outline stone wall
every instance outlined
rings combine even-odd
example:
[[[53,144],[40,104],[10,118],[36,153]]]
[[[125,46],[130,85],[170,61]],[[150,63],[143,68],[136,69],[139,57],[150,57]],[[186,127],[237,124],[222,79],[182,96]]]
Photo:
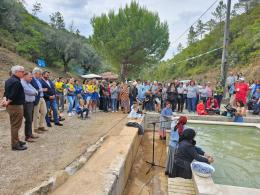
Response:
[[[137,151],[141,141],[142,135],[138,135],[138,129],[133,127],[129,127],[125,126],[119,134],[109,135],[107,139],[103,142],[102,147],[99,148],[88,161],[76,174],[71,176],[67,181],[52,193],[54,195],[66,194],[73,195],[71,194],[83,195],[87,194],[106,195],[119,195],[123,194],[124,189],[126,185]],[[130,122],[136,122],[141,123],[142,121],[135,120]]]

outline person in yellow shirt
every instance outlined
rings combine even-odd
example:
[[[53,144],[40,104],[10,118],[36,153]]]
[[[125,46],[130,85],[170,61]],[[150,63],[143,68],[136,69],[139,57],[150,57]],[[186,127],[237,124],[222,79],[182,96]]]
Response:
[[[69,81],[68,85],[67,86],[67,90],[68,90],[67,94],[68,104],[69,102],[68,116],[72,116],[73,114],[72,112],[75,99],[75,93],[74,82],[74,78],[71,78]]]
[[[94,90],[94,86],[92,82],[92,80],[89,80],[83,87],[85,99],[87,108],[88,108],[91,113],[92,111],[92,96],[95,91]]]
[[[93,112],[96,112],[97,104],[99,100],[99,88],[98,81],[95,79],[93,79],[92,82],[93,83],[94,93],[92,95],[92,108]]]
[[[56,94],[56,99],[58,107],[58,111],[59,109],[62,113],[64,110],[64,91],[65,85],[63,79],[63,77],[59,77],[56,81],[54,85],[55,86]]]

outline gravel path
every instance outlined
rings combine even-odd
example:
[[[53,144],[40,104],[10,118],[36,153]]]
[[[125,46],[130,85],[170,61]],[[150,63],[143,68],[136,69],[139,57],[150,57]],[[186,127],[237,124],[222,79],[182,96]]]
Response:
[[[20,194],[28,190],[50,177],[55,171],[63,169],[90,146],[109,131],[113,132],[117,129],[121,129],[126,123],[126,115],[119,113],[107,113],[99,112],[91,114],[91,119],[85,120],[81,120],[76,117],[68,118],[66,120],[63,127],[50,127],[48,132],[41,134],[37,142],[28,144],[28,150],[19,152],[10,150],[10,132],[9,119],[6,112],[0,112],[0,195],[11,194]],[[23,128],[20,132],[21,138],[24,139]],[[116,126],[112,128],[115,124]]]

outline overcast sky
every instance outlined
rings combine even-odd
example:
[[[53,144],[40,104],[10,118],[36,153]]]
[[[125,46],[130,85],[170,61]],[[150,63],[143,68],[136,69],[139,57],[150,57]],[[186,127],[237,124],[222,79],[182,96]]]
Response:
[[[150,10],[158,13],[162,21],[167,21],[169,26],[170,34],[170,40],[171,44],[169,49],[164,59],[171,58],[179,42],[185,45],[187,41],[185,36],[176,42],[176,39],[212,4],[214,0],[144,0],[138,0],[139,4],[146,7]],[[118,10],[118,8],[123,7],[128,3],[129,4],[132,0],[37,0],[42,5],[42,12],[37,16],[41,19],[49,23],[49,15],[57,11],[61,12],[63,14],[67,28],[72,21],[73,21],[76,27],[80,30],[81,34],[87,37],[92,34],[92,28],[90,23],[90,19],[95,15],[97,16],[103,13],[107,13],[110,9]],[[25,0],[28,11],[31,12],[32,6],[36,1],[36,0],[29,0]],[[201,20],[206,21],[211,17],[211,12],[215,9],[215,5]],[[236,0],[233,0],[233,4]]]

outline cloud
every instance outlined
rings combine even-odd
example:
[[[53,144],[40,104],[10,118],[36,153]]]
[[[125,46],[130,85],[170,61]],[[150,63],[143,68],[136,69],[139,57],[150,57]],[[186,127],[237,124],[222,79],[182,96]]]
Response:
[[[56,1],[52,1],[54,6],[59,7],[61,7],[67,9],[79,9],[85,7],[88,3],[88,2],[92,0],[73,0],[75,1],[67,0],[54,0]]]
[[[67,26],[73,21],[76,27],[80,30],[81,34],[87,37],[92,34],[92,29],[90,21],[93,16],[97,16],[103,13],[108,13],[112,9],[117,10],[121,7],[125,7],[126,3],[130,4],[131,0],[38,0],[36,1],[41,3],[43,8],[41,13],[39,14],[39,18],[49,23],[49,15],[59,10],[63,15]],[[186,44],[186,35],[181,38],[178,42],[175,42],[176,38],[182,34],[210,5],[212,2],[207,1],[203,0],[166,0],[138,0],[139,4],[145,7],[150,10],[158,13],[162,21],[167,21],[169,26],[171,47],[170,47],[165,58],[171,57],[173,52],[177,46],[179,42]],[[26,8],[30,11],[32,7],[36,0],[26,0]],[[203,17],[204,21],[208,20],[211,16],[211,12],[214,8]]]

